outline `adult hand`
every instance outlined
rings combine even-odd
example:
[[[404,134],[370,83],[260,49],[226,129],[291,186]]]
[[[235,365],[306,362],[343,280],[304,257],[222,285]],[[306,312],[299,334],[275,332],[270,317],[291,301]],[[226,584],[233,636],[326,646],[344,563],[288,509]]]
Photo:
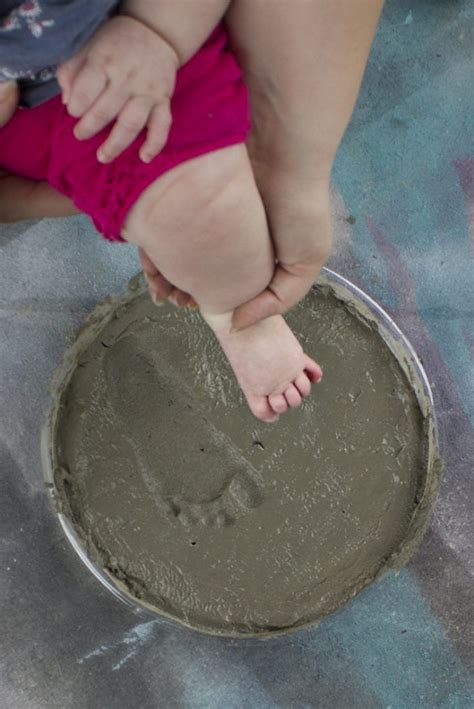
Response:
[[[139,246],[139,256],[143,271],[144,276],[147,283],[151,298],[157,306],[167,299],[179,306],[198,307],[191,295],[175,287],[163,276],[144,250]]]
[[[265,290],[253,299],[237,308],[233,317],[233,326],[237,329],[242,329],[272,315],[284,313],[302,299],[313,285],[331,251],[331,230],[328,180],[310,181],[299,178],[297,172],[287,174],[279,171],[270,159],[267,163],[252,160],[256,181],[263,200],[277,260],[272,280]],[[252,158],[252,146],[250,141],[249,146]]]

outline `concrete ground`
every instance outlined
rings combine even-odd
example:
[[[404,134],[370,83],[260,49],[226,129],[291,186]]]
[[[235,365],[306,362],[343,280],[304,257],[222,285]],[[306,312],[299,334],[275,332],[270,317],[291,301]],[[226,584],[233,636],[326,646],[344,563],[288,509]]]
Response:
[[[83,318],[107,293],[120,291],[139,267],[133,248],[102,242],[85,217],[0,228],[0,706],[4,709],[110,709],[284,707],[419,709],[474,707],[473,667],[473,577],[474,269],[473,5],[467,0],[389,0],[382,18],[358,106],[338,157],[335,173],[334,205],[337,248],[331,266],[361,286],[390,312],[421,355],[435,392],[445,469],[440,498],[430,530],[414,560],[398,576],[390,575],[317,627],[277,640],[236,642],[207,637],[135,614],[110,596],[84,568],[65,541],[44,494],[39,455],[39,430],[46,406],[48,381]]]

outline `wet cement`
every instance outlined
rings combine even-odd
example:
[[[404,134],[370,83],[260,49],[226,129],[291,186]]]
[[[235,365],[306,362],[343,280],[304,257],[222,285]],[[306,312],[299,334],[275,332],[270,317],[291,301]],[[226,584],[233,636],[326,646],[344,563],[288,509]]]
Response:
[[[413,529],[426,486],[428,439],[426,420],[405,374],[375,328],[325,288],[315,289],[287,318],[308,353],[322,365],[325,378],[305,404],[270,426],[259,422],[249,413],[218,344],[197,313],[166,306],[157,309],[142,291],[117,306],[106,306],[80,336],[83,343],[69,363],[69,375],[56,392],[58,399],[53,425],[53,456],[59,503],[87,547],[89,555],[132,594],[161,612],[194,627],[217,633],[267,633],[306,624],[337,608],[403,555],[403,544],[418,534]]]

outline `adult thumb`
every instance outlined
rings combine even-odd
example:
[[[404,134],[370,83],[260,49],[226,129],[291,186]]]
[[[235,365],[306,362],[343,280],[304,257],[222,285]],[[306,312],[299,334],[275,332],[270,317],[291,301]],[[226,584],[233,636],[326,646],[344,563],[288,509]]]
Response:
[[[292,272],[278,263],[271,282],[266,289],[251,300],[241,305],[234,311],[232,323],[233,329],[240,330],[250,326],[267,317],[278,314],[282,314],[302,299],[313,285],[320,268],[315,265],[312,269],[296,270]]]

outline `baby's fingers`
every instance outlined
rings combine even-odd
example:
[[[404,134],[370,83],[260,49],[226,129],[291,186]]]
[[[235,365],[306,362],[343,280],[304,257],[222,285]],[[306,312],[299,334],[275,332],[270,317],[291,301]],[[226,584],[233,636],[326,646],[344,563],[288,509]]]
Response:
[[[86,112],[74,128],[74,135],[79,140],[91,138],[99,132],[115,119],[119,115],[127,101],[127,96],[114,90],[110,86]]]
[[[68,112],[71,116],[80,117],[84,115],[93,105],[99,98],[104,91],[107,85],[107,77],[100,67],[89,62],[87,62],[80,67],[78,72],[72,80],[68,91],[63,94],[63,100],[67,105]]]
[[[150,99],[143,97],[134,97],[128,101],[121,111],[114,126],[107,139],[99,149],[98,154],[99,161],[105,163],[111,161],[130,145],[145,126],[150,114],[151,104]]]
[[[169,102],[165,102],[155,106],[152,111],[147,124],[147,136],[145,141],[140,150],[140,159],[147,163],[151,161],[162,149],[166,143],[171,125],[172,120]]]

